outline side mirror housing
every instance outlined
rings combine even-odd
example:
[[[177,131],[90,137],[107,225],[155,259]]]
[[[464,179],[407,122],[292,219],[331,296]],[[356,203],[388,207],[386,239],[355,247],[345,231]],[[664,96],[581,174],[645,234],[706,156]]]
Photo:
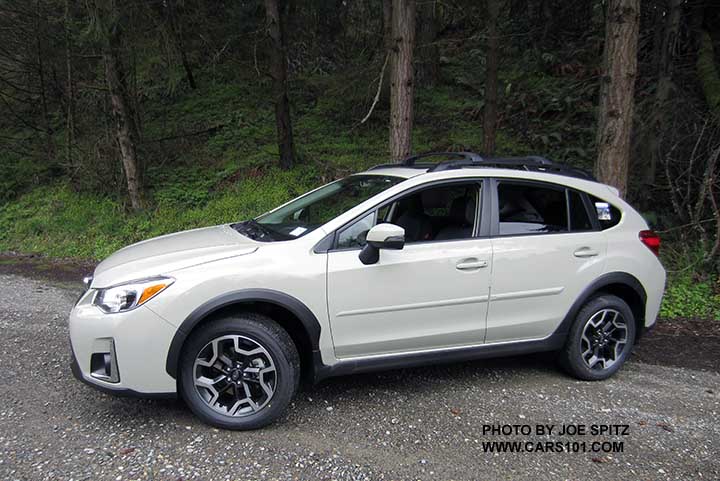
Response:
[[[403,228],[394,224],[384,223],[375,226],[368,231],[366,238],[367,243],[360,253],[359,258],[362,263],[366,265],[374,264],[379,261],[379,249],[393,249],[398,250],[403,249],[405,241],[405,232]]]

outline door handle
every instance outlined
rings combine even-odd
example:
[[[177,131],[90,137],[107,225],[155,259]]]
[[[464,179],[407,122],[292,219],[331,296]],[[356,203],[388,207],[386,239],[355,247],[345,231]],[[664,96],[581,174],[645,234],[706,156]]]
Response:
[[[574,252],[574,256],[580,258],[585,258],[594,257],[599,255],[599,252],[589,247],[583,247],[578,249]]]
[[[456,264],[456,268],[459,270],[473,270],[483,268],[488,266],[488,262],[486,260],[472,259],[466,259],[461,261]]]

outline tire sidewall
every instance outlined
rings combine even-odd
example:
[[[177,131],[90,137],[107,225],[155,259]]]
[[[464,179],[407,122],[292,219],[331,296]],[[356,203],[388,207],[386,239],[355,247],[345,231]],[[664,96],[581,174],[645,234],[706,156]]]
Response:
[[[635,341],[637,328],[635,317],[627,303],[618,297],[611,295],[601,295],[587,302],[579,312],[569,334],[564,351],[564,365],[572,374],[581,379],[590,381],[607,379],[621,369],[627,359],[630,355]],[[589,368],[583,359],[581,353],[581,340],[586,323],[595,314],[604,309],[615,309],[624,317],[627,327],[627,342],[617,362],[609,368],[604,370],[594,370]]]
[[[195,414],[205,422],[220,428],[236,430],[248,430],[261,428],[271,423],[283,414],[295,394],[299,380],[299,365],[297,352],[288,335],[272,321],[260,316],[244,315],[215,321],[194,332],[183,348],[180,364],[179,390],[184,400]],[[242,417],[235,417],[219,413],[206,404],[197,391],[194,384],[194,363],[199,352],[212,340],[226,335],[240,335],[255,341],[268,351],[275,365],[277,379],[275,391],[271,400],[257,413]]]

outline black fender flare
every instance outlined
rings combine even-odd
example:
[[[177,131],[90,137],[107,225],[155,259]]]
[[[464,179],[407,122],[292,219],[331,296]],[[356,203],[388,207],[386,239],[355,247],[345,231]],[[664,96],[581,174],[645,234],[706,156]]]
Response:
[[[273,304],[289,311],[299,319],[310,340],[312,351],[319,351],[320,324],[313,312],[301,301],[287,294],[275,290],[257,288],[259,289],[244,289],[223,294],[208,301],[197,308],[181,323],[172,340],[169,348],[166,363],[166,372],[172,377],[177,379],[178,366],[183,345],[188,336],[197,325],[209,316],[223,308],[235,304],[258,302]]]
[[[640,281],[631,274],[623,272],[611,272],[603,275],[596,279],[584,289],[572,305],[558,327],[553,334],[558,335],[566,336],[570,330],[570,327],[578,313],[585,303],[595,294],[607,286],[615,284],[620,284],[630,288],[638,295],[641,301],[643,309],[643,317],[647,299],[647,295],[645,290]]]

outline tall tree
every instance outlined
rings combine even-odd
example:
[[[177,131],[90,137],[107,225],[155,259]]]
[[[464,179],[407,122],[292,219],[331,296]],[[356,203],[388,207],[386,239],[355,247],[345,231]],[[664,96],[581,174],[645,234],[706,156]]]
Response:
[[[53,130],[51,124],[49,104],[48,96],[46,92],[46,74],[45,59],[44,55],[45,51],[45,44],[44,46],[45,35],[44,31],[46,19],[40,0],[36,0],[36,20],[35,37],[37,57],[37,73],[39,82],[40,98],[44,121],[44,127],[46,139],[46,150],[47,160],[50,161],[54,155],[53,136]]]
[[[281,14],[277,0],[265,0],[267,32],[271,41],[271,45],[269,54],[270,60],[270,75],[272,79],[272,90],[275,106],[276,125],[280,158],[280,166],[284,169],[290,169],[294,163],[294,145],[289,102],[287,91],[287,65],[286,42]]]
[[[598,154],[595,167],[596,173],[600,181],[615,186],[620,192],[623,197],[627,192],[628,169],[630,152],[633,113],[634,109],[634,90],[637,67],[637,51],[640,5],[640,0],[610,0],[607,7],[603,64],[603,75],[601,81],[597,143]]]
[[[485,85],[485,100],[483,121],[484,153],[491,156],[495,152],[496,140],[497,110],[498,98],[498,75],[499,53],[498,20],[501,0],[487,0],[487,13],[488,15],[486,68]]]
[[[132,209],[137,210],[143,208],[141,175],[137,151],[137,145],[138,133],[133,105],[128,88],[128,77],[122,61],[123,32],[121,18],[121,13],[116,0],[96,0],[95,17],[96,26],[101,37],[103,58],[105,66],[105,77],[109,94],[112,113],[115,123],[115,130],[127,183],[129,197]]]
[[[180,56],[182,66],[186,74],[186,78],[189,85],[193,90],[197,88],[195,79],[191,65],[188,58],[186,49],[183,40],[183,35],[177,16],[176,6],[175,4],[177,0],[165,0],[164,5],[166,8],[166,17],[169,31],[176,48]]]
[[[654,59],[658,74],[658,78],[653,109],[653,114],[650,122],[648,147],[649,151],[649,163],[645,173],[646,183],[652,185],[655,181],[657,164],[662,153],[661,144],[661,134],[669,116],[668,105],[673,87],[672,79],[676,53],[678,49],[678,40],[682,10],[682,6],[685,0],[668,0],[668,10],[657,8],[661,13],[656,28]]]
[[[391,104],[390,127],[390,150],[392,159],[398,161],[410,154],[412,146],[412,140],[414,89],[413,58],[413,52],[415,41],[415,18],[416,13],[415,0],[393,0],[392,11],[392,39],[393,43],[391,51]]]
[[[72,35],[70,23],[71,18],[70,13],[70,0],[65,0],[64,9],[63,25],[64,29],[65,51],[66,72],[67,76],[66,95],[67,99],[66,122],[66,160],[69,169],[73,167],[73,144],[75,140],[75,89],[73,73],[73,63],[72,59],[73,51]],[[74,168],[71,173],[74,175]]]
[[[418,4],[417,48],[418,58],[416,64],[416,81],[419,86],[433,86],[437,84],[440,70],[439,49],[437,44],[438,28],[438,0],[427,0]]]

